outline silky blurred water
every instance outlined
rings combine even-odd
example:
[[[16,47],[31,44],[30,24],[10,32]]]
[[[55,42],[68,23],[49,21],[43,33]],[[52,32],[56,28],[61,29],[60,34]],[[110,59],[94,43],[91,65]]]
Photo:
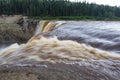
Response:
[[[66,21],[66,24],[60,26],[56,28],[49,33],[50,34],[53,36],[57,36],[58,38],[67,39],[73,40],[79,42],[79,43],[83,43],[91,46],[95,48],[97,48],[108,51],[118,53],[120,53],[120,21]],[[0,50],[8,46],[8,44],[0,44]]]
[[[94,47],[97,48],[113,52],[120,53],[120,21],[68,21],[67,23],[55,29],[51,32],[51,35],[57,36],[64,39],[71,39],[80,43],[84,43]]]
[[[12,45],[12,43],[10,44],[0,44],[0,50],[1,50],[9,46],[10,45]]]

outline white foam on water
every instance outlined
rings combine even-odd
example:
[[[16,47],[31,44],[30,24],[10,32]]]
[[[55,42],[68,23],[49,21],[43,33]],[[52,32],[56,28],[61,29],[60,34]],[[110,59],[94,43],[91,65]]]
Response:
[[[12,62],[27,61],[53,61],[51,62],[58,61],[65,61],[74,60],[72,61],[77,60],[93,60],[110,59],[115,59],[119,60],[120,59],[120,55],[118,54],[114,54],[116,53],[111,54],[108,52],[104,51],[94,48],[91,47],[84,44],[80,44],[76,42],[69,40],[63,40],[61,41],[56,38],[46,38],[42,37],[39,39],[33,39],[32,41],[22,45],[15,44],[5,49],[0,52],[0,56],[2,56],[0,60],[0,63],[4,64]]]
[[[84,44],[80,44],[74,41],[70,40],[58,40],[57,37],[51,38],[46,38],[40,35],[35,35],[25,44],[18,45],[17,43],[10,46],[0,51],[0,64],[4,64],[13,62],[26,61],[52,61],[50,62],[59,61],[68,61],[75,60],[93,60],[110,59],[115,59],[120,60],[120,55],[115,53],[111,53],[101,50],[94,48],[90,46],[88,46]],[[39,22],[36,33],[37,34],[51,30],[63,24],[63,22],[56,22],[42,21],[44,22]]]

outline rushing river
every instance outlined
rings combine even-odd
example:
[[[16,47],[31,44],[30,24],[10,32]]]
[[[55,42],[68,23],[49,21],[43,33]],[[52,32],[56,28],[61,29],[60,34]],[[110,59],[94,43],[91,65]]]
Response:
[[[4,43],[0,44],[0,50],[1,50],[11,45],[13,43],[6,44],[2,44]]]
[[[0,52],[0,72],[4,73],[6,71],[5,75],[5,79],[7,74],[8,77],[8,74],[15,71],[16,73],[19,68],[21,73],[26,72],[28,66],[28,70],[32,71],[31,73],[36,75],[42,76],[40,75],[45,75],[44,79],[49,78],[54,77],[51,80],[55,79],[56,76],[61,77],[65,77],[62,75],[68,76],[68,78],[66,79],[60,79],[65,80],[71,79],[74,80],[103,80],[119,80],[120,78],[119,73],[120,75],[120,55],[118,54],[114,54],[116,53],[120,53],[120,22],[118,21],[68,21],[64,24],[63,25],[64,21],[58,22],[58,25],[56,22],[52,21],[41,21],[39,25],[38,23],[37,31],[36,31],[34,36],[25,44],[20,45],[16,44],[14,44],[11,46],[5,49]],[[2,47],[3,48],[7,47],[6,44],[3,44]],[[58,39],[54,38],[51,37],[56,36],[58,37]],[[8,67],[4,67],[5,64]],[[10,78],[14,77],[10,75]],[[78,43],[74,42],[75,41],[79,42]],[[23,67],[23,72],[21,71]],[[69,41],[69,40],[73,40],[73,41]],[[80,43],[84,43],[82,44],[78,44]],[[110,53],[112,52],[116,52],[114,53]],[[17,68],[15,67],[13,66],[17,66]],[[57,40],[60,39],[62,40]],[[98,50],[101,49],[103,50]],[[105,50],[107,51],[102,51]],[[38,73],[41,72],[43,73]]]
[[[120,53],[120,21],[68,21],[67,23],[58,27],[50,32],[49,34],[53,36],[56,36],[61,39],[70,39],[76,41],[80,43],[83,43],[93,46],[93,47],[105,50],[113,52]]]
[[[56,28],[48,33],[48,34],[52,36],[56,36],[60,39],[68,39],[76,41],[80,43],[85,43],[85,44],[93,46],[93,47],[109,51],[117,53],[120,53],[120,21],[67,21],[66,24],[64,24]],[[1,48],[0,49],[2,49],[6,47],[8,47],[4,44],[0,44]]]

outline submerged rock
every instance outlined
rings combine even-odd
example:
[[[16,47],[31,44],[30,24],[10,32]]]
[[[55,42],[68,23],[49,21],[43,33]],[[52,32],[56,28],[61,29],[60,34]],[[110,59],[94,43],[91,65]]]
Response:
[[[76,62],[60,63],[56,63],[40,62],[22,62],[18,64],[8,64],[0,66],[0,80],[119,80],[120,78],[119,73],[120,75],[120,61],[109,60],[105,60],[103,61],[96,61],[90,62],[84,61]]]

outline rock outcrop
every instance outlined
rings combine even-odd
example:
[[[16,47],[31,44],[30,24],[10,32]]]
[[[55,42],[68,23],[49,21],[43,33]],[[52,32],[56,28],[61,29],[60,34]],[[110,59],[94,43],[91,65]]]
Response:
[[[4,44],[9,43],[17,43],[15,42],[20,43],[27,42],[34,34],[35,29],[39,21],[37,20],[28,19],[27,17],[19,15],[17,15],[11,16],[13,15],[9,16],[3,15],[1,16],[0,17],[0,43],[6,43]]]

